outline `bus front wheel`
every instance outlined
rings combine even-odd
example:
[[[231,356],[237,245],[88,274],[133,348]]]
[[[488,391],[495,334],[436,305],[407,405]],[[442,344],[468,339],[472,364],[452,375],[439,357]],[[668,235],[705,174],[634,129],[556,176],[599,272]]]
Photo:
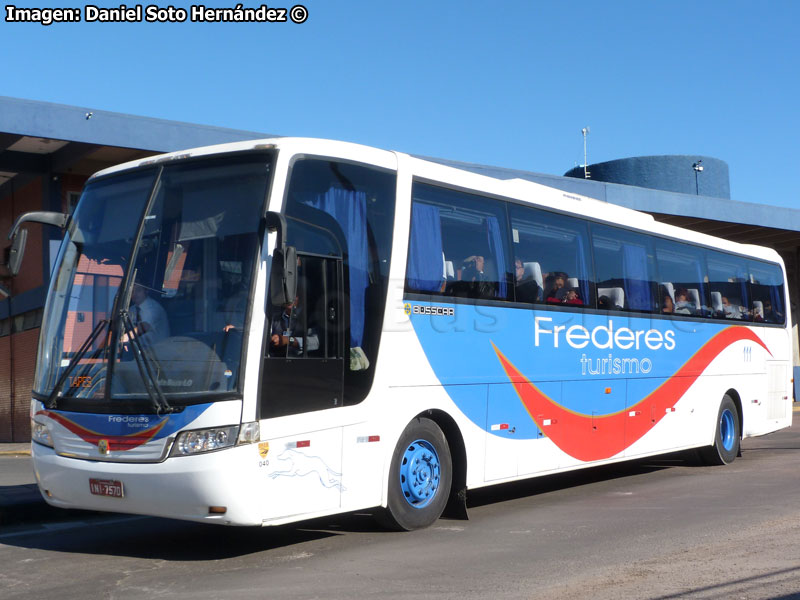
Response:
[[[386,526],[393,529],[409,531],[430,526],[441,516],[449,496],[452,479],[452,459],[447,441],[442,431],[434,421],[424,418],[415,418],[402,433],[394,451],[389,472],[387,508],[379,520]]]
[[[704,463],[710,465],[721,465],[728,464],[734,461],[739,452],[741,436],[739,414],[736,405],[730,396],[726,394],[723,399],[719,409],[718,416],[715,422],[715,439],[712,445],[700,450],[700,456]]]

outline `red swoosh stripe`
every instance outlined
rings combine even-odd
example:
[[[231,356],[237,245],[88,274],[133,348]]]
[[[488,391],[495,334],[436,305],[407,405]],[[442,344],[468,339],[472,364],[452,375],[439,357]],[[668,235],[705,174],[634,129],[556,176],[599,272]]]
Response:
[[[734,326],[723,330],[713,337],[703,346],[668,380],[636,404],[621,412],[600,416],[586,415],[573,412],[560,405],[544,394],[528,379],[493,345],[498,358],[532,420],[542,429],[544,420],[548,420],[552,423],[547,429],[547,435],[564,452],[581,461],[593,461],[612,457],[636,442],[655,426],[677,402],[708,366],[722,351],[735,342],[748,339],[769,351],[763,342],[750,329]],[[631,411],[641,411],[642,418],[632,418],[627,415]]]
[[[109,451],[125,451],[130,450],[150,441],[164,426],[169,419],[163,419],[159,424],[152,428],[143,430],[136,433],[123,436],[111,436],[98,433],[88,429],[61,415],[47,410],[36,412],[36,414],[45,416],[55,421],[88,443],[98,446],[100,440],[107,440]]]

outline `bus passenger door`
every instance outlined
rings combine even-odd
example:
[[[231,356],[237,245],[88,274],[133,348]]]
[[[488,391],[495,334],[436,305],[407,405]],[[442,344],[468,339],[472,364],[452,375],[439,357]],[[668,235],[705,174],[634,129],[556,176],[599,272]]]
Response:
[[[298,254],[298,283],[297,296],[293,305],[272,306],[269,314],[265,356],[263,360],[261,417],[269,418],[341,407],[344,366],[342,343],[344,324],[342,317],[341,294],[342,265],[340,259]]]
[[[261,440],[270,444],[265,465],[266,520],[293,514],[302,514],[339,508],[341,502],[342,452],[342,425],[337,417],[342,403],[344,364],[343,338],[347,327],[342,305],[343,272],[341,259],[298,253],[298,287],[295,302],[290,305],[269,307],[261,376]]]

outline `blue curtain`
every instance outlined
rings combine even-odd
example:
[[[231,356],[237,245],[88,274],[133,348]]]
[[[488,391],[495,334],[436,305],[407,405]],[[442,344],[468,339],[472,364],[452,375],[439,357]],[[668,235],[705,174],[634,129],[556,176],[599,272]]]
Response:
[[[408,266],[408,284],[414,290],[436,292],[440,291],[443,280],[443,250],[441,232],[441,221],[439,208],[435,206],[414,202],[412,209],[411,230]]]
[[[750,307],[749,294],[749,284],[750,278],[748,269],[741,265],[737,267],[737,279],[739,280],[740,284],[741,306]]]
[[[783,285],[779,284],[771,284],[769,287],[773,310],[778,313],[785,314],[783,303],[784,297]]]
[[[631,245],[623,243],[623,273],[625,285],[624,289],[629,309],[639,311],[652,311],[653,307],[652,295],[647,270],[647,257],[645,248],[637,245]]]
[[[506,265],[502,236],[497,218],[490,215],[487,219],[487,236],[490,253],[495,257],[497,270],[497,276],[499,284],[498,288],[497,297],[503,298],[507,297]]]
[[[307,204],[325,212],[333,217],[343,230],[347,243],[349,274],[351,347],[360,347],[363,343],[365,318],[365,302],[366,290],[369,284],[369,255],[367,233],[366,204],[366,194],[362,192],[332,187],[325,193],[317,196]]]

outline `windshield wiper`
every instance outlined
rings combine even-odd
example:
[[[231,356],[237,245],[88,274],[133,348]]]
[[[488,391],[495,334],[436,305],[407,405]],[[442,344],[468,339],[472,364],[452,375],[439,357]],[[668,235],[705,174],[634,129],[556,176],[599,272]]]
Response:
[[[156,361],[151,357],[148,356],[148,352],[139,339],[134,325],[127,310],[120,311],[120,318],[125,332],[128,336],[128,340],[131,344],[133,350],[133,354],[147,391],[148,395],[152,402],[157,414],[170,413],[176,412],[176,408],[170,406],[164,395],[158,382],[157,377],[153,372],[151,366]]]
[[[57,398],[60,391],[67,378],[74,369],[78,363],[86,354],[102,331],[110,322],[107,318],[99,321],[73,357],[69,364],[59,378],[49,396],[46,403],[47,408],[51,409],[55,409],[57,405]],[[104,344],[98,351],[106,347]]]

